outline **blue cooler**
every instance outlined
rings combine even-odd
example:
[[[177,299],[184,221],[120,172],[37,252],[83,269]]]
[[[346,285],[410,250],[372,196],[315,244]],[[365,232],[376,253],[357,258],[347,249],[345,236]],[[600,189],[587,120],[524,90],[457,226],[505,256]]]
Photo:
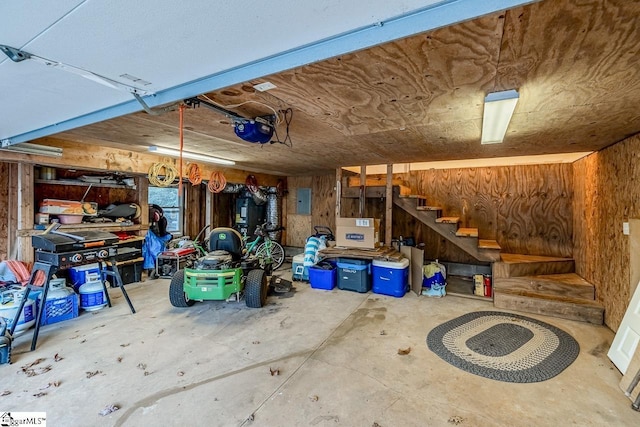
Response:
[[[339,258],[337,265],[337,285],[340,290],[349,290],[364,293],[368,292],[371,288],[370,273],[370,267],[371,265],[369,260],[343,258]]]
[[[312,288],[317,289],[332,290],[336,285],[336,267],[331,265],[327,263],[322,265],[317,265],[309,267],[309,278],[310,284]],[[327,269],[322,267],[327,266]]]
[[[408,287],[409,263],[408,259],[404,258],[398,262],[378,260],[373,260],[372,265],[372,289],[374,293],[387,295],[397,297],[403,297],[407,291]]]
[[[304,267],[304,254],[300,254],[294,256],[292,260],[292,279],[295,281],[309,281],[309,267]]]
[[[88,277],[92,274],[100,276],[101,272],[98,263],[90,264],[69,268],[69,281],[76,292],[78,292],[79,288],[88,281]]]

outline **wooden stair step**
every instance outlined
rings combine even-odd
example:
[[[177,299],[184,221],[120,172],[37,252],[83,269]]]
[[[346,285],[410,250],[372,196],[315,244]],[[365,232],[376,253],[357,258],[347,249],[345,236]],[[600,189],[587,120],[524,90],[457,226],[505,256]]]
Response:
[[[478,242],[477,238],[459,237],[455,233],[458,224],[439,224],[435,222],[436,216],[440,213],[436,211],[431,212],[417,209],[421,201],[416,202],[400,196],[397,191],[394,191],[394,204],[421,222],[457,247],[471,256],[480,262],[488,262],[493,263],[500,260],[500,251],[492,251],[482,250],[477,247]],[[426,207],[427,203],[423,201],[422,205]]]
[[[537,314],[561,318],[571,320],[581,321],[599,325],[603,324],[604,316],[604,307],[595,301],[577,298],[554,296],[547,295],[529,291],[507,290],[504,289],[500,290],[496,289],[494,292],[494,307],[499,308]]]
[[[436,223],[455,224],[459,223],[460,219],[459,217],[440,217],[435,220]]]
[[[573,273],[575,270],[575,264],[573,258],[567,258],[517,254],[501,253],[501,262],[494,263],[492,274],[494,279],[498,277],[511,277],[530,276],[554,274]]]
[[[458,228],[458,229],[455,234],[456,236],[461,237],[472,237],[477,238],[478,236],[478,229],[476,228]]]
[[[500,246],[496,240],[480,239],[479,238],[478,244],[478,248],[480,249],[497,250],[501,250]]]
[[[441,207],[429,206],[418,206],[416,209],[420,211],[442,211],[442,209]]]
[[[577,298],[591,300],[595,300],[595,287],[578,275],[574,273],[565,273],[563,274],[542,275],[534,276],[525,276],[505,278],[493,278],[493,283],[494,289],[499,290],[528,291],[554,296]]]
[[[400,194],[399,197],[402,198],[418,199],[423,200],[427,200],[427,197],[422,195],[412,194]]]

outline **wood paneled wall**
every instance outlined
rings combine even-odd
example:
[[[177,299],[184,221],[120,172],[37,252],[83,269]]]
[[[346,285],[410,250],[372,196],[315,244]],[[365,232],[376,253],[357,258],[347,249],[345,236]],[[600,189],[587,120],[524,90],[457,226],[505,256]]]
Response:
[[[314,233],[313,227],[317,225],[327,226],[334,230],[335,226],[335,175],[326,175],[307,177],[287,177],[287,183],[288,191],[286,204],[287,226],[285,243],[287,246],[304,247],[307,238]],[[311,188],[311,215],[297,215],[297,188]]]
[[[636,135],[576,162],[573,166],[574,182],[574,228],[575,238],[574,255],[577,273],[596,286],[596,298],[605,306],[605,324],[613,330],[617,331],[631,296],[631,287],[636,285],[630,283],[630,262],[639,263],[640,254],[630,254],[629,236],[623,234],[623,223],[631,218],[640,218],[640,135]]]
[[[461,226],[478,228],[480,238],[497,240],[502,248],[502,252],[565,257],[571,257],[573,250],[573,230],[572,213],[573,183],[572,166],[568,164],[552,164],[548,165],[536,165],[416,171],[406,174],[395,175],[394,178],[403,180],[413,193],[427,196],[429,205],[443,207],[443,216],[460,216]],[[399,209],[394,208],[393,236],[413,236],[417,242],[425,242],[426,257],[466,262],[464,254],[426,227]]]

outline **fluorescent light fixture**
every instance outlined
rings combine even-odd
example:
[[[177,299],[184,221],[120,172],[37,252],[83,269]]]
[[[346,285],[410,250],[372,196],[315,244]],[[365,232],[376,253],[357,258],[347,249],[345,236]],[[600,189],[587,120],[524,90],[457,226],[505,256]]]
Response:
[[[502,143],[515,108],[519,98],[519,93],[515,90],[509,90],[498,92],[490,93],[485,97],[483,118],[481,144],[487,144]]]
[[[48,146],[30,143],[20,143],[18,144],[12,145],[4,147],[0,150],[24,154],[28,154],[33,155],[53,157],[62,157],[63,152],[62,148]]]
[[[231,160],[223,159],[202,154],[195,153],[183,151],[182,153],[182,157],[187,159],[198,160],[207,163],[212,163],[226,165],[235,165],[235,162]],[[154,146],[150,146],[148,149],[150,152],[158,154],[163,154],[174,157],[180,157],[180,151],[176,149],[172,149],[163,147]]]

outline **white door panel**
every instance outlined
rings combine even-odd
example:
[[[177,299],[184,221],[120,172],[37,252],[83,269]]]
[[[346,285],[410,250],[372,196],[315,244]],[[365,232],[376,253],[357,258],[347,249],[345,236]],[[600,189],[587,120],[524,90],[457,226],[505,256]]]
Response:
[[[616,334],[611,347],[607,355],[611,360],[622,373],[624,375],[640,341],[640,283],[636,289],[620,326]]]

